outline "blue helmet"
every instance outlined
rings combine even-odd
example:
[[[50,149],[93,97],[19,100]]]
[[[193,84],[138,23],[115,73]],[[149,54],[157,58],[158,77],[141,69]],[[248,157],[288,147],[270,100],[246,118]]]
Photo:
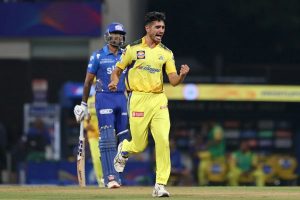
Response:
[[[109,24],[106,30],[106,33],[119,32],[121,34],[125,35],[126,33],[126,32],[123,25],[120,23],[114,22],[110,24]]]
[[[105,42],[113,46],[120,47],[120,46],[124,45],[125,40],[125,36],[126,32],[123,25],[121,23],[113,22],[114,23],[109,24],[104,35]],[[113,33],[119,34],[122,36],[120,37],[114,37],[110,34]]]

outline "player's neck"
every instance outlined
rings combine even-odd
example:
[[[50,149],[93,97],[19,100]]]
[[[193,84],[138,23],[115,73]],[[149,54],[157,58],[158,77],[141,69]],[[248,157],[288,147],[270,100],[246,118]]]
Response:
[[[114,54],[116,55],[118,52],[118,48],[111,45],[108,45],[109,51]]]
[[[145,42],[150,48],[154,48],[157,44],[160,44],[150,38],[147,34],[145,37]]]

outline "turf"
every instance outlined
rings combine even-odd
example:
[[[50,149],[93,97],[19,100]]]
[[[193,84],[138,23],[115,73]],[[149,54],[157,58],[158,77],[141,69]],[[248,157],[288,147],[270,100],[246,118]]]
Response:
[[[154,199],[151,195],[152,191],[152,187],[123,187],[119,189],[109,189],[93,187],[80,188],[75,186],[73,187],[39,186],[0,186],[0,199],[3,200],[78,200],[85,200],[118,199],[123,200]],[[172,196],[168,199],[185,200],[241,200],[284,200],[300,200],[300,187],[225,187],[167,187]]]

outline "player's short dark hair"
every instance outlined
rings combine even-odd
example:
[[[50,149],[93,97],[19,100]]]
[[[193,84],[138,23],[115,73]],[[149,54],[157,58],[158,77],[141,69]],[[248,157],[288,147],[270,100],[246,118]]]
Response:
[[[148,24],[154,21],[164,21],[165,23],[166,18],[165,14],[161,12],[153,11],[152,12],[148,12],[145,16],[145,25],[149,25]]]

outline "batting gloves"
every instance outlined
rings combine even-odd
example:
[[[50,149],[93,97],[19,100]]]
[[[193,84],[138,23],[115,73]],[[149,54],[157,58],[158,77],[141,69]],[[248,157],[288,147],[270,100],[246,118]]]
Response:
[[[82,101],[81,104],[82,105],[76,105],[74,108],[74,114],[76,118],[76,121],[79,122],[83,121],[85,119],[83,118],[88,118],[89,114],[88,110],[87,103],[86,103]]]

